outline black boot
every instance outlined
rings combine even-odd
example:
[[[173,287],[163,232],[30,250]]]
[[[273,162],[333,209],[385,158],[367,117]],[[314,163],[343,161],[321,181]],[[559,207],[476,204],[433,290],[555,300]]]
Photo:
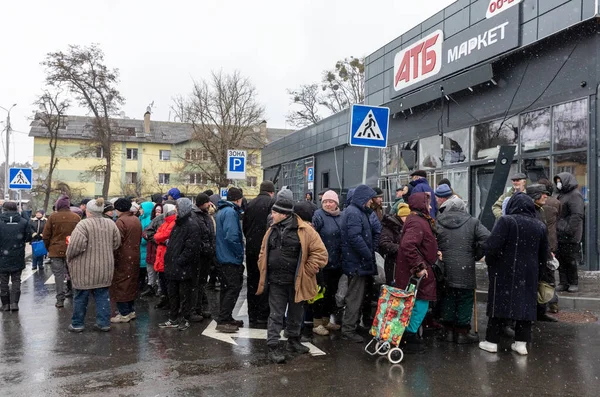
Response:
[[[10,311],[10,300],[9,296],[2,296],[1,299],[2,306],[0,310],[3,311]]]
[[[269,347],[268,357],[273,363],[278,364],[285,363],[286,359],[284,354],[280,351],[278,347]]]
[[[403,349],[404,353],[411,354],[420,354],[425,352],[424,346],[422,342],[415,333],[405,332],[402,340],[404,343]]]
[[[302,354],[308,353],[310,349],[307,347],[301,344],[300,339],[299,337],[293,337],[288,339],[286,346],[286,350],[290,352],[296,352]]]
[[[147,288],[139,295],[142,297],[150,296],[154,296],[155,295],[155,291],[153,286],[149,285],[147,285]]]
[[[168,309],[169,307],[169,301],[167,296],[166,295],[162,295],[160,298],[159,302],[153,307],[156,309]]]

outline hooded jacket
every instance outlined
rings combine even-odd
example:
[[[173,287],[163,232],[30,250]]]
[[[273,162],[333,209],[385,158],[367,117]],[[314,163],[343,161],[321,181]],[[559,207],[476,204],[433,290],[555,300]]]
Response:
[[[396,263],[395,276],[395,286],[399,288],[406,288],[411,277],[425,268],[428,274],[428,278],[423,278],[419,287],[418,294],[418,299],[432,301],[436,301],[436,281],[432,266],[437,259],[438,244],[430,223],[427,219],[417,214],[416,211],[429,216],[428,204],[429,200],[424,192],[412,193],[409,199],[409,205],[412,211],[406,220],[403,229]]]
[[[143,210],[143,214],[139,218],[142,228],[142,237],[144,236],[144,230],[150,225],[151,221],[151,215],[154,205],[152,202],[144,202],[140,204]],[[140,244],[140,267],[145,268],[147,267],[146,256],[147,258],[147,247],[148,241],[143,237]]]
[[[210,214],[209,210],[203,210],[193,205],[192,214],[192,219],[194,219],[198,225],[200,232],[200,244],[201,266],[205,266],[209,267],[213,264],[216,246],[215,221],[213,217]]]
[[[477,253],[482,251],[477,246],[483,246],[490,233],[480,221],[468,214],[465,202],[457,196],[453,196],[440,207],[440,212],[437,219],[438,233],[437,237],[439,249],[442,253],[445,266],[446,276],[445,282],[448,287],[466,289],[476,289],[476,272],[475,261],[481,259]]]
[[[546,228],[544,224],[536,218],[534,201],[524,193],[516,193],[507,204],[507,215],[499,218],[484,246],[486,251],[486,263],[488,267],[489,285],[487,312],[489,317],[493,317],[527,321],[535,321],[537,314],[537,293],[540,269],[546,267],[548,244]]]
[[[192,216],[193,207],[191,201],[187,198],[181,198],[177,200],[177,206],[178,210],[172,231],[170,232],[169,240],[164,258],[164,271],[167,279],[180,281],[192,279],[192,275],[196,273],[199,265],[198,260],[201,250],[200,238],[201,240],[200,228],[196,220]]]
[[[217,261],[221,264],[227,264],[242,265],[244,258],[244,246],[242,230],[240,220],[240,216],[241,208],[232,202],[221,200],[218,207],[218,211],[216,215],[216,253]]]
[[[384,267],[386,276],[386,284],[390,285],[393,281],[394,269],[396,262],[398,250],[399,248],[400,238],[404,223],[401,218],[396,215],[385,215],[382,221],[382,233],[380,239],[378,251],[385,259],[385,263]]]
[[[559,190],[558,199],[561,205],[561,210],[559,219],[557,223],[557,234],[559,243],[566,243],[577,244],[581,242],[583,231],[583,223],[585,214],[585,210],[583,197],[578,189],[578,184],[576,179],[571,173],[559,173],[554,179],[555,184],[559,177],[563,187]]]
[[[26,243],[31,241],[32,237],[31,229],[28,221],[16,212],[5,212],[0,215],[0,272],[15,272],[25,269],[25,249]]]
[[[249,257],[254,257],[254,261],[258,258],[263,238],[267,229],[267,219],[272,207],[274,203],[274,199],[267,192],[261,191],[258,196],[249,202],[244,213],[243,224],[243,232],[246,239],[246,252]]]
[[[340,260],[342,256],[341,251],[342,247],[341,236],[341,214],[339,210],[334,214],[329,213],[323,209],[318,209],[313,216],[313,226],[320,236],[328,252],[328,262],[326,270],[340,268],[341,266]]]
[[[370,208],[365,208],[365,204],[376,195],[375,191],[366,185],[359,185],[354,191],[352,195],[349,194],[350,204],[342,213],[340,226],[342,243],[342,269],[345,274],[363,276],[372,275],[376,273],[375,255],[375,244],[371,222],[369,218],[372,212]]]
[[[411,190],[411,195],[417,193],[430,193],[431,207],[430,216],[435,219],[437,215],[437,203],[433,188],[429,184],[426,178],[421,178],[414,181],[409,182],[413,187],[412,192]]]
[[[156,272],[165,272],[165,264],[164,259],[167,247],[172,230],[175,225],[175,221],[177,216],[175,212],[169,212],[163,219],[163,223],[159,226],[157,232],[152,236],[157,245],[156,256],[154,267]]]
[[[328,256],[327,251],[321,239],[316,231],[307,223],[303,221],[296,215],[291,215],[294,216],[298,224],[297,230],[300,247],[300,255],[294,281],[295,289],[295,302],[297,303],[314,298],[318,292],[318,288],[316,276],[320,269],[326,266],[328,262]],[[267,269],[268,257],[268,242],[273,226],[271,226],[268,230],[263,239],[259,256],[258,266],[260,273],[260,278],[256,294],[261,295],[265,290],[268,268]]]
[[[69,205],[69,197],[63,196],[57,200],[55,205],[56,211],[49,216],[42,234],[45,246],[48,251],[48,257],[65,258],[67,247],[66,242],[66,238],[70,236],[76,226],[81,219],[78,215],[70,211]]]

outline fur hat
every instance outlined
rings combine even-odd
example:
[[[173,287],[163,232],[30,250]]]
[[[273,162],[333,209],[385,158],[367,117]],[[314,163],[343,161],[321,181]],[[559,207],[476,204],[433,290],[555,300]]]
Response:
[[[86,210],[91,213],[95,215],[102,215],[104,211],[105,207],[104,199],[103,198],[99,198],[97,199],[93,199],[87,202],[86,206]]]
[[[125,198],[118,198],[114,203],[114,208],[118,211],[123,212],[127,212],[131,210],[132,205],[131,201]]]
[[[327,200],[329,200],[334,201],[338,206],[339,204],[339,198],[336,192],[332,190],[328,190],[323,194],[322,201],[323,202]]]
[[[410,209],[409,205],[405,203],[401,203],[400,205],[399,203],[398,209],[397,216],[401,217],[405,217],[409,215],[410,213]]]

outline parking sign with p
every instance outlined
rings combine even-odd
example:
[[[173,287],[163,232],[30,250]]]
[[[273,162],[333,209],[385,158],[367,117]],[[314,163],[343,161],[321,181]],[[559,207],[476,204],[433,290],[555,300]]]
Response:
[[[228,152],[228,162],[227,179],[240,179],[244,180],[246,177],[245,173],[246,169],[246,160],[247,154],[245,150],[241,150],[230,149]]]

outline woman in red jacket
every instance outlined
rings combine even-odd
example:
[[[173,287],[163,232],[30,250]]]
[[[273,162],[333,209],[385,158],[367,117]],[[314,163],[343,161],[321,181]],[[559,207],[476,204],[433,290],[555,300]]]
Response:
[[[165,216],[165,221],[158,229],[153,238],[157,245],[156,254],[156,258],[154,264],[154,269],[158,275],[160,287],[162,294],[159,302],[156,306],[156,308],[169,308],[169,304],[167,294],[167,281],[164,272],[164,259],[167,248],[168,239],[175,224],[177,213],[174,205],[168,204],[164,204]]]
[[[437,232],[434,219],[430,215],[431,201],[429,193],[425,192],[411,194],[409,199],[410,213],[406,219],[403,229],[396,263],[395,284],[397,288],[406,288],[409,283],[411,277],[422,277],[409,324],[404,335],[403,340],[406,344],[404,352],[409,353],[421,352],[424,350],[421,339],[417,338],[417,332],[428,310],[429,301],[436,301],[436,282],[432,267],[439,255],[436,237]]]

